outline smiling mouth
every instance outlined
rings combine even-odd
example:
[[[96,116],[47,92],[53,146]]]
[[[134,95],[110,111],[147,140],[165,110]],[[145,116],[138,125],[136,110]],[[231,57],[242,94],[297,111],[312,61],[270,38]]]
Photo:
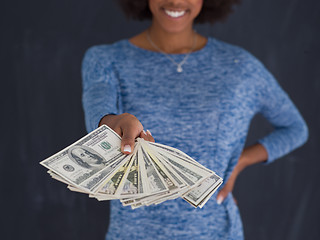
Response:
[[[169,16],[173,18],[177,18],[182,16],[185,15],[186,11],[185,10],[179,11],[173,11],[165,9],[164,8],[164,12]]]

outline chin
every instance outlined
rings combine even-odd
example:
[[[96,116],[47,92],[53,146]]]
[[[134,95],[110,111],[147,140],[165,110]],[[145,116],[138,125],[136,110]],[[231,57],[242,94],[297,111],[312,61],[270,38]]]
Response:
[[[168,28],[164,28],[165,32],[174,34],[175,33],[179,33],[184,31],[185,29],[184,28],[174,27],[170,27]]]
[[[192,29],[192,23],[188,24],[184,23],[166,22],[163,21],[160,25],[162,29],[166,32],[171,33],[178,33],[182,32],[186,30]]]

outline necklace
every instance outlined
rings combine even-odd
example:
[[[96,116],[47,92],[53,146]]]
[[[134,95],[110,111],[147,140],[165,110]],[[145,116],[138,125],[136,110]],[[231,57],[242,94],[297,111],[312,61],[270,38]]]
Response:
[[[177,66],[177,69],[176,69],[178,73],[181,73],[183,70],[182,66],[186,61],[191,53],[194,49],[196,45],[196,39],[197,41],[196,34],[194,34],[193,45],[189,52],[187,53],[181,62],[177,62],[169,55],[163,51],[152,41],[148,30],[147,32],[147,39],[150,44],[156,49],[167,57],[171,62]]]

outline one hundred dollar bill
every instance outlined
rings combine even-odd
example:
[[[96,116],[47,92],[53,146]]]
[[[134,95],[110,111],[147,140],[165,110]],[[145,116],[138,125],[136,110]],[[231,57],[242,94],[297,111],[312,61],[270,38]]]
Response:
[[[212,195],[219,185],[220,186],[222,183],[222,178],[215,174],[214,174],[203,181],[191,190],[184,194],[183,197],[186,200],[194,206],[196,207],[202,203],[204,199],[206,199],[208,195]]]
[[[41,164],[49,169],[57,175],[71,184],[87,192],[91,193],[96,191],[100,183],[102,182],[123,164],[125,157],[120,151],[121,138],[107,126],[102,126],[89,134],[75,143],[49,158],[41,162]]]

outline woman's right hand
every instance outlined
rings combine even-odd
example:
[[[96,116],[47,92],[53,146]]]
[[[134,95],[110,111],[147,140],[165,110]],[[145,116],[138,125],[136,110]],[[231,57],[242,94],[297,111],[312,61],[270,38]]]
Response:
[[[154,139],[151,134],[150,131],[145,132],[141,123],[134,115],[127,113],[122,113],[124,114],[116,115],[107,115],[103,117],[100,121],[99,126],[103,125],[104,124],[108,126],[114,130],[121,138],[122,136],[121,147],[121,151],[126,154],[130,154],[133,150],[134,146],[135,138],[140,137],[148,141],[154,142]]]

